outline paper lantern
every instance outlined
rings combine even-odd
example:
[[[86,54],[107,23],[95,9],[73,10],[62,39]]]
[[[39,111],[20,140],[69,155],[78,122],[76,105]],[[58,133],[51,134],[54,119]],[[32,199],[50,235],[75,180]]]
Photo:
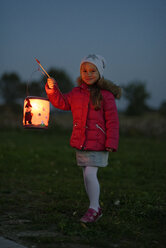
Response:
[[[24,101],[23,121],[23,126],[26,128],[47,128],[48,126],[49,121],[50,105],[49,100],[46,98],[32,96],[28,96]]]

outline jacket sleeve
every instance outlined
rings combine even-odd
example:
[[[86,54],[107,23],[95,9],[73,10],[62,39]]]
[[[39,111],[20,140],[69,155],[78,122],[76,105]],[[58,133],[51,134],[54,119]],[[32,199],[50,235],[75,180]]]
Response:
[[[51,89],[49,88],[47,83],[46,82],[45,88],[47,95],[49,99],[49,100],[53,106],[59,109],[64,110],[70,110],[71,108],[71,92],[70,92],[66,94],[62,94],[59,88],[58,89],[58,84],[56,83],[53,89]]]
[[[112,148],[114,152],[117,151],[118,147],[119,137],[119,121],[117,109],[115,101],[113,94],[107,91],[107,93],[103,99],[104,105],[104,112],[106,124],[106,140],[105,147],[107,147]]]

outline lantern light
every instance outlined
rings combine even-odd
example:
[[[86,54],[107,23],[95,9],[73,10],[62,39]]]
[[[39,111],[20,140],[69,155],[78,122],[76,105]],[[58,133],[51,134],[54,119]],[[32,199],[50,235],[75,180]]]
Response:
[[[49,121],[50,105],[49,101],[47,98],[31,96],[29,96],[25,98],[24,102],[23,121],[23,127],[28,128],[47,128],[48,126]]]

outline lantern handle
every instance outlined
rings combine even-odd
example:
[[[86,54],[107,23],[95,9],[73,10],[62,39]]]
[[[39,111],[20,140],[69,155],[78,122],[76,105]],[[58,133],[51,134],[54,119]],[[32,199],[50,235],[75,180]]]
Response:
[[[38,63],[41,68],[45,73],[48,77],[49,79],[50,77],[50,76],[43,67],[40,62],[36,57],[35,59],[37,63]]]

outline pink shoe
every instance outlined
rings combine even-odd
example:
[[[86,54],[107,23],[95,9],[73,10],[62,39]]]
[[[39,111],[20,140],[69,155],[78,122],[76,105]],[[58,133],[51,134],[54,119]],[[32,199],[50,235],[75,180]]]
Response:
[[[98,211],[98,212],[91,208],[89,208],[87,212],[85,214],[80,220],[82,222],[87,223],[96,222],[101,216],[102,218],[102,212],[100,207]]]

